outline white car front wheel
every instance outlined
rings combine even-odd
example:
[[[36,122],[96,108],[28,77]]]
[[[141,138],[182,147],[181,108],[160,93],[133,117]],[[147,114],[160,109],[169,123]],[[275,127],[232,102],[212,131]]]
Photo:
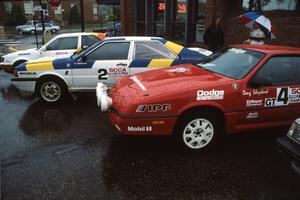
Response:
[[[60,103],[64,98],[66,96],[67,92],[66,88],[62,81],[58,79],[49,79],[48,78],[41,80],[38,84],[37,92],[38,92],[39,99],[44,102],[50,104]]]

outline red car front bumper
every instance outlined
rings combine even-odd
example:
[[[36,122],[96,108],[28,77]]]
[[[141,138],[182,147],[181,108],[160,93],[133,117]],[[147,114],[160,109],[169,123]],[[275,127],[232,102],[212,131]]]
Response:
[[[108,113],[110,119],[112,123],[121,134],[128,135],[171,135],[176,122],[177,118],[176,116],[164,116],[146,117],[148,116],[142,117],[138,117],[126,116],[117,112],[118,111],[112,110]]]

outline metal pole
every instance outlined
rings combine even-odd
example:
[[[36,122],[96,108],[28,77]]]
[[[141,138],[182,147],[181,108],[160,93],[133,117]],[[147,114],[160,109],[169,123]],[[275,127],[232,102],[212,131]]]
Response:
[[[116,22],[115,9],[115,4],[113,4],[113,36],[115,36],[115,29],[116,31],[115,26]]]
[[[45,41],[44,43],[44,38],[43,34],[45,30],[44,18],[44,14],[43,9],[42,10],[41,8],[40,14],[41,14],[42,28],[42,43],[44,46]],[[42,8],[42,4],[41,0],[39,0],[39,3],[41,7]]]
[[[38,39],[37,34],[36,25],[35,16],[33,16],[33,22],[35,30],[35,37],[37,49],[39,47],[38,44]]]
[[[81,18],[81,32],[84,32],[85,31],[84,16],[83,1],[84,0],[80,0],[80,4]]]

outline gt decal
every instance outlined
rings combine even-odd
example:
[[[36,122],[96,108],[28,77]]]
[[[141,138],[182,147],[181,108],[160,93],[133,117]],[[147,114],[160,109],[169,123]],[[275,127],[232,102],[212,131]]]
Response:
[[[266,107],[279,106],[283,106],[295,103],[300,103],[300,88],[277,88],[277,93],[276,98],[271,98],[265,99],[265,105]]]
[[[108,79],[107,74],[108,74],[106,69],[99,69],[98,72],[99,74],[98,79],[100,80],[104,80]]]
[[[165,112],[171,110],[171,104],[151,104],[149,105],[139,105],[136,110],[136,112],[146,112],[144,111],[153,112],[161,111]]]

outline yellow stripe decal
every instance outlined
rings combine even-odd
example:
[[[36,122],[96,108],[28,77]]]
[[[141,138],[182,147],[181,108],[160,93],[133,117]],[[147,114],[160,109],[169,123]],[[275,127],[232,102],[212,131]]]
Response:
[[[174,60],[175,59],[152,59],[150,63],[148,65],[149,68],[154,68],[158,67],[156,68],[163,67],[167,67],[171,66],[171,65]]]
[[[166,46],[178,55],[180,53],[184,47],[175,43],[168,41],[165,43]]]
[[[47,62],[33,63],[28,63],[26,66],[26,70],[29,71],[37,71],[50,70],[54,70],[54,68],[52,64],[52,60],[51,62]]]

